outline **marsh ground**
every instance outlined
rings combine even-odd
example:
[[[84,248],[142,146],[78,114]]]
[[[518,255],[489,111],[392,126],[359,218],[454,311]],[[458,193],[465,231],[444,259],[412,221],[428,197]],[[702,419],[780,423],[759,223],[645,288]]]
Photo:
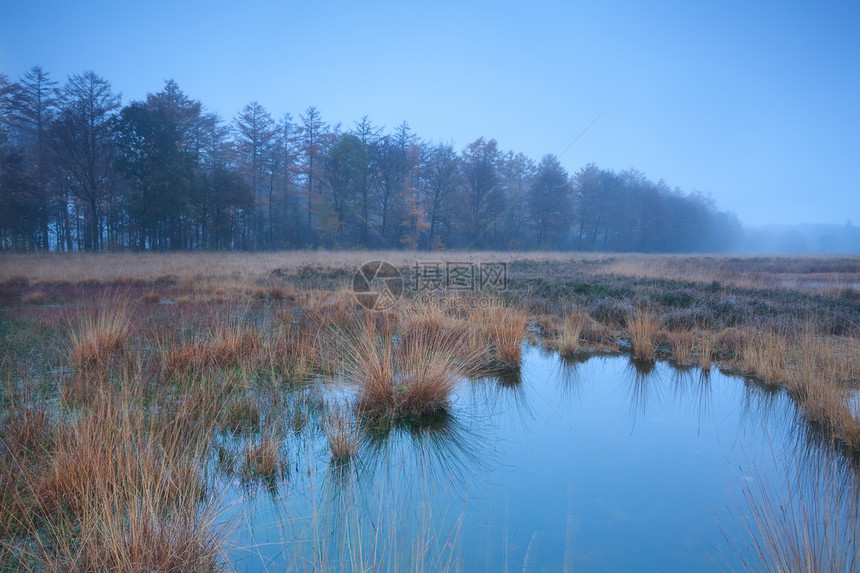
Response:
[[[860,445],[860,420],[856,396],[860,375],[860,257],[730,257],[585,255],[529,253],[302,252],[261,254],[0,255],[2,374],[0,497],[4,566],[37,569],[209,570],[223,565],[225,535],[210,491],[216,475],[230,475],[245,483],[275,484],[289,472],[290,458],[283,448],[288,431],[325,433],[334,460],[350,460],[363,433],[410,424],[423,417],[444,415],[457,380],[517,371],[525,338],[569,356],[600,353],[631,353],[644,360],[661,359],[748,374],[786,390],[808,423],[851,457]],[[422,265],[438,262],[505,263],[505,282],[492,288],[441,289],[428,293],[413,280]],[[367,260],[387,260],[400,269],[406,286],[398,305],[382,312],[362,309],[351,292],[355,270]],[[307,389],[322,385],[329,390],[340,382],[353,389],[357,400],[336,407]],[[454,566],[448,554],[424,567]]]

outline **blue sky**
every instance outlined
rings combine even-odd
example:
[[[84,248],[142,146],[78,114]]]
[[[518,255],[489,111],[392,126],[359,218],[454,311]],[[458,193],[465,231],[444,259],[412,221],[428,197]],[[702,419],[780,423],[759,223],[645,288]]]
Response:
[[[279,2],[163,1],[131,2],[82,0],[55,2],[0,0],[0,70],[15,80],[37,63],[62,83],[68,75],[91,69],[111,81],[126,103],[158,90],[172,77],[186,93],[229,121],[247,102],[257,100],[277,117],[290,112],[296,119],[310,104],[318,107],[325,121],[349,127],[363,115],[390,130],[404,120],[424,139],[453,143],[459,149],[478,137],[495,138],[503,149],[525,153],[537,161],[545,153],[560,154],[597,116],[601,117],[560,159],[572,174],[587,163],[618,170],[632,167],[686,191],[702,191],[749,224],[860,221],[860,2],[619,2],[377,2]]]

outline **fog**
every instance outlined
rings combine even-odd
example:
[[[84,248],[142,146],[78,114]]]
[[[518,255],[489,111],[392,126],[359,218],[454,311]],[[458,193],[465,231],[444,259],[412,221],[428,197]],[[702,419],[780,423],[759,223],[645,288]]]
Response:
[[[850,3],[806,5],[723,3],[717,6],[612,2],[591,6],[547,2],[524,6],[443,2],[425,6],[339,3],[213,5],[201,2],[148,2],[146,9],[88,2],[6,5],[0,25],[0,70],[5,80],[0,146],[4,149],[2,248],[66,250],[116,248],[284,248],[318,246],[533,248],[699,251],[857,252],[856,234],[845,221],[860,221],[860,172],[853,165],[860,154],[860,36],[860,7]],[[108,117],[125,117],[126,134],[136,132],[149,99],[165,91],[169,79],[195,111],[196,128],[206,128],[208,150],[198,155],[168,197],[146,197],[144,182],[132,180],[129,148],[104,151],[105,171],[88,184],[75,164],[67,116],[66,144],[37,117],[19,89],[37,65],[45,75],[45,93],[56,101],[42,111],[54,121],[72,106],[74,81],[90,70],[108,85]],[[470,145],[495,141],[492,193],[467,205],[468,176],[463,184],[437,183],[449,202],[434,207],[429,157],[452,152],[457,162],[467,160]],[[591,230],[578,178],[590,168],[649,183],[663,199],[639,203],[607,190],[602,197],[620,210]],[[280,164],[242,149],[239,120],[254,101],[287,141]],[[534,199],[533,186],[545,156],[554,157],[570,183],[571,204]],[[381,176],[376,136],[392,142],[409,127],[400,151],[416,154],[394,179]],[[322,154],[311,170],[308,152],[298,143],[310,108],[319,113],[327,152],[339,144],[339,155]],[[683,215],[673,197],[701,205],[708,215]],[[217,189],[234,197],[226,201],[200,203]],[[350,134],[361,138],[364,151],[342,141]],[[358,133],[364,117],[372,133]]]

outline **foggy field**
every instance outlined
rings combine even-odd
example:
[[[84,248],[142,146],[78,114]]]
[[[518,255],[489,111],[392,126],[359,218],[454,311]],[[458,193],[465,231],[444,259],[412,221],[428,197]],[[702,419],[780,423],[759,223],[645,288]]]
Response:
[[[408,266],[423,260],[565,263],[563,271],[570,270],[579,274],[601,274],[695,282],[717,282],[754,288],[785,288],[815,292],[836,291],[843,288],[860,289],[860,255],[664,255],[589,253],[492,251],[330,251],[323,250],[262,253],[223,252],[104,254],[0,254],[0,283],[26,281],[37,288],[42,283],[115,282],[119,285],[128,282],[168,282],[186,279],[222,280],[229,279],[251,285],[265,282],[274,269],[294,273],[303,268],[322,270],[354,269],[367,260],[386,260],[397,266]]]
[[[732,567],[801,570],[805,565],[848,571],[857,566],[857,506],[860,442],[860,256],[689,256],[535,252],[299,251],[263,253],[0,254],[0,569],[164,571],[261,570],[266,562],[276,570],[468,570],[475,554],[500,545],[505,566],[526,569],[531,561],[560,571],[589,551],[586,535],[573,550],[571,498],[563,531],[512,532],[513,539],[479,541],[463,524],[473,518],[468,507],[438,510],[434,474],[425,477],[433,496],[402,502],[398,494],[426,495],[418,484],[389,483],[379,476],[428,448],[452,448],[462,454],[430,456],[457,500],[468,475],[481,475],[489,458],[476,454],[496,433],[478,431],[461,440],[462,428],[492,426],[498,400],[512,400],[501,412],[523,412],[512,426],[532,424],[539,417],[521,404],[532,385],[548,396],[554,365],[610,378],[612,364],[626,364],[634,380],[631,411],[646,410],[641,393],[675,375],[697,393],[716,385],[792,409],[778,429],[803,442],[808,457],[798,462],[805,479],[826,487],[797,486],[788,515],[779,489],[765,489],[766,479],[734,491],[735,507],[725,535],[754,550],[741,556],[692,555]],[[590,439],[597,444],[614,430],[580,415],[564,428],[561,459]],[[372,490],[379,507],[353,499],[352,480]],[[568,408],[569,391],[530,407]],[[368,261],[387,261],[395,267],[384,277],[380,265],[361,266]],[[456,283],[452,273],[466,269],[470,283]],[[280,524],[260,535],[261,523]],[[583,461],[604,469],[596,456]],[[434,511],[415,512],[425,501]],[[666,556],[676,551],[666,537]]]

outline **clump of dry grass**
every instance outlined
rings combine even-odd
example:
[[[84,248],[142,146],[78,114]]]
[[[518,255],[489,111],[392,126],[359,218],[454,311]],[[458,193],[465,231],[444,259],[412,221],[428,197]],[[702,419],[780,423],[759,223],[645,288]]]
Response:
[[[139,300],[145,304],[156,304],[160,302],[161,298],[158,292],[154,290],[150,290],[142,295]]]
[[[27,499],[27,513],[18,517],[18,525],[27,531],[35,544],[25,551],[33,554],[27,559],[39,564],[38,569],[93,571],[210,571],[216,568],[222,545],[222,540],[211,505],[206,501],[200,457],[196,450],[188,450],[177,426],[165,427],[146,417],[125,398],[105,394],[80,417],[57,428],[40,470],[26,473],[19,494]]]
[[[160,345],[163,363],[169,373],[204,372],[212,368],[244,367],[250,369],[257,367],[262,360],[263,342],[259,331],[240,324],[230,324],[220,321],[205,339],[176,344],[171,341],[163,341]]]
[[[297,382],[305,380],[318,369],[333,369],[323,362],[324,341],[318,324],[308,319],[294,321],[291,315],[279,315],[278,323],[271,338],[267,342],[264,351],[264,360],[268,368],[279,376],[285,377],[289,381]]]
[[[639,359],[644,360],[654,360],[656,353],[655,343],[660,329],[660,324],[659,320],[653,311],[647,307],[638,307],[626,315],[626,327],[631,340],[634,356]]]
[[[11,411],[0,427],[0,538],[8,538],[13,536],[28,524],[33,504],[28,495],[28,490],[31,486],[31,481],[43,471],[45,459],[50,456],[51,448],[57,425],[44,406],[36,408],[25,406]],[[3,552],[0,545],[0,557]],[[0,566],[4,565],[0,558]]]
[[[742,363],[744,370],[772,383],[777,383],[785,381],[786,369],[786,350],[788,346],[788,340],[781,334],[771,331],[756,331],[747,336],[742,353]]]
[[[4,422],[3,437],[7,450],[17,453],[25,453],[30,457],[37,456],[49,448],[55,425],[46,407],[42,405],[37,407],[24,406],[16,409],[9,414],[9,418]]]
[[[498,305],[491,305],[487,307],[479,307],[470,312],[468,320],[481,335],[475,342],[479,345],[481,336],[489,345],[493,364],[505,369],[516,369],[520,367],[522,359],[522,345],[526,337],[528,321],[528,313],[525,309]]]
[[[294,291],[285,289],[279,285],[270,285],[267,290],[267,298],[274,301],[279,301],[286,300],[294,297]]]
[[[444,337],[438,334],[424,333],[425,334],[404,339],[397,348],[396,357],[397,372],[394,381],[394,399],[395,411],[412,416],[438,412],[447,409],[450,399],[458,380],[458,366],[456,360],[456,351]]]
[[[713,361],[714,347],[714,341],[711,333],[704,331],[697,333],[697,359],[699,364],[703,370],[707,371],[711,369]]]
[[[721,330],[714,336],[714,354],[722,359],[733,361],[738,361],[743,357],[748,331],[737,327],[730,327]]]
[[[256,402],[249,396],[245,395],[232,400],[227,404],[223,419],[223,426],[231,432],[253,432],[259,427],[261,417],[260,410]]]
[[[374,321],[366,321],[346,337],[344,348],[346,377],[359,386],[359,408],[368,410],[395,409],[394,393],[395,375],[394,348],[390,337],[379,337]]]
[[[676,330],[674,331],[667,331],[665,335],[672,349],[672,358],[678,365],[687,366],[693,363],[693,357],[698,339],[695,333],[689,330]]]
[[[243,364],[253,364],[258,357],[261,346],[261,337],[259,331],[239,324],[232,326],[222,324],[216,327],[208,343],[207,356],[212,364],[219,367],[232,366]]]
[[[357,426],[347,418],[344,412],[338,410],[328,413],[324,420],[324,429],[333,460],[338,461],[347,461],[353,457],[358,453],[360,441],[360,433]]]
[[[330,291],[326,290],[308,290],[301,291],[298,300],[304,312],[310,316],[321,325],[332,326],[348,324],[354,317],[357,303],[352,292],[345,290]]]
[[[69,357],[72,364],[79,367],[97,365],[107,360],[110,356],[123,353],[129,333],[130,318],[127,304],[113,302],[102,306],[94,313],[87,314],[79,320],[76,326],[71,329],[69,343]]]
[[[445,332],[430,325],[419,328],[414,326],[400,337],[389,336],[379,332],[373,320],[364,320],[345,336],[343,348],[345,355],[343,370],[347,379],[358,385],[359,393],[359,410],[366,413],[386,415],[391,417],[416,416],[433,413],[446,409],[463,367],[458,358],[462,352],[451,339],[446,337]]]
[[[243,472],[246,477],[271,479],[278,475],[282,469],[284,464],[281,452],[282,440],[277,437],[274,432],[266,432],[258,441],[248,444],[243,451],[244,461]]]
[[[579,349],[581,336],[588,317],[585,313],[579,312],[575,312],[566,316],[557,341],[558,350],[564,356],[573,355]]]
[[[607,347],[614,346],[615,342],[612,329],[608,326],[593,319],[590,315],[585,315],[582,330],[580,336],[580,340],[592,345]]]

